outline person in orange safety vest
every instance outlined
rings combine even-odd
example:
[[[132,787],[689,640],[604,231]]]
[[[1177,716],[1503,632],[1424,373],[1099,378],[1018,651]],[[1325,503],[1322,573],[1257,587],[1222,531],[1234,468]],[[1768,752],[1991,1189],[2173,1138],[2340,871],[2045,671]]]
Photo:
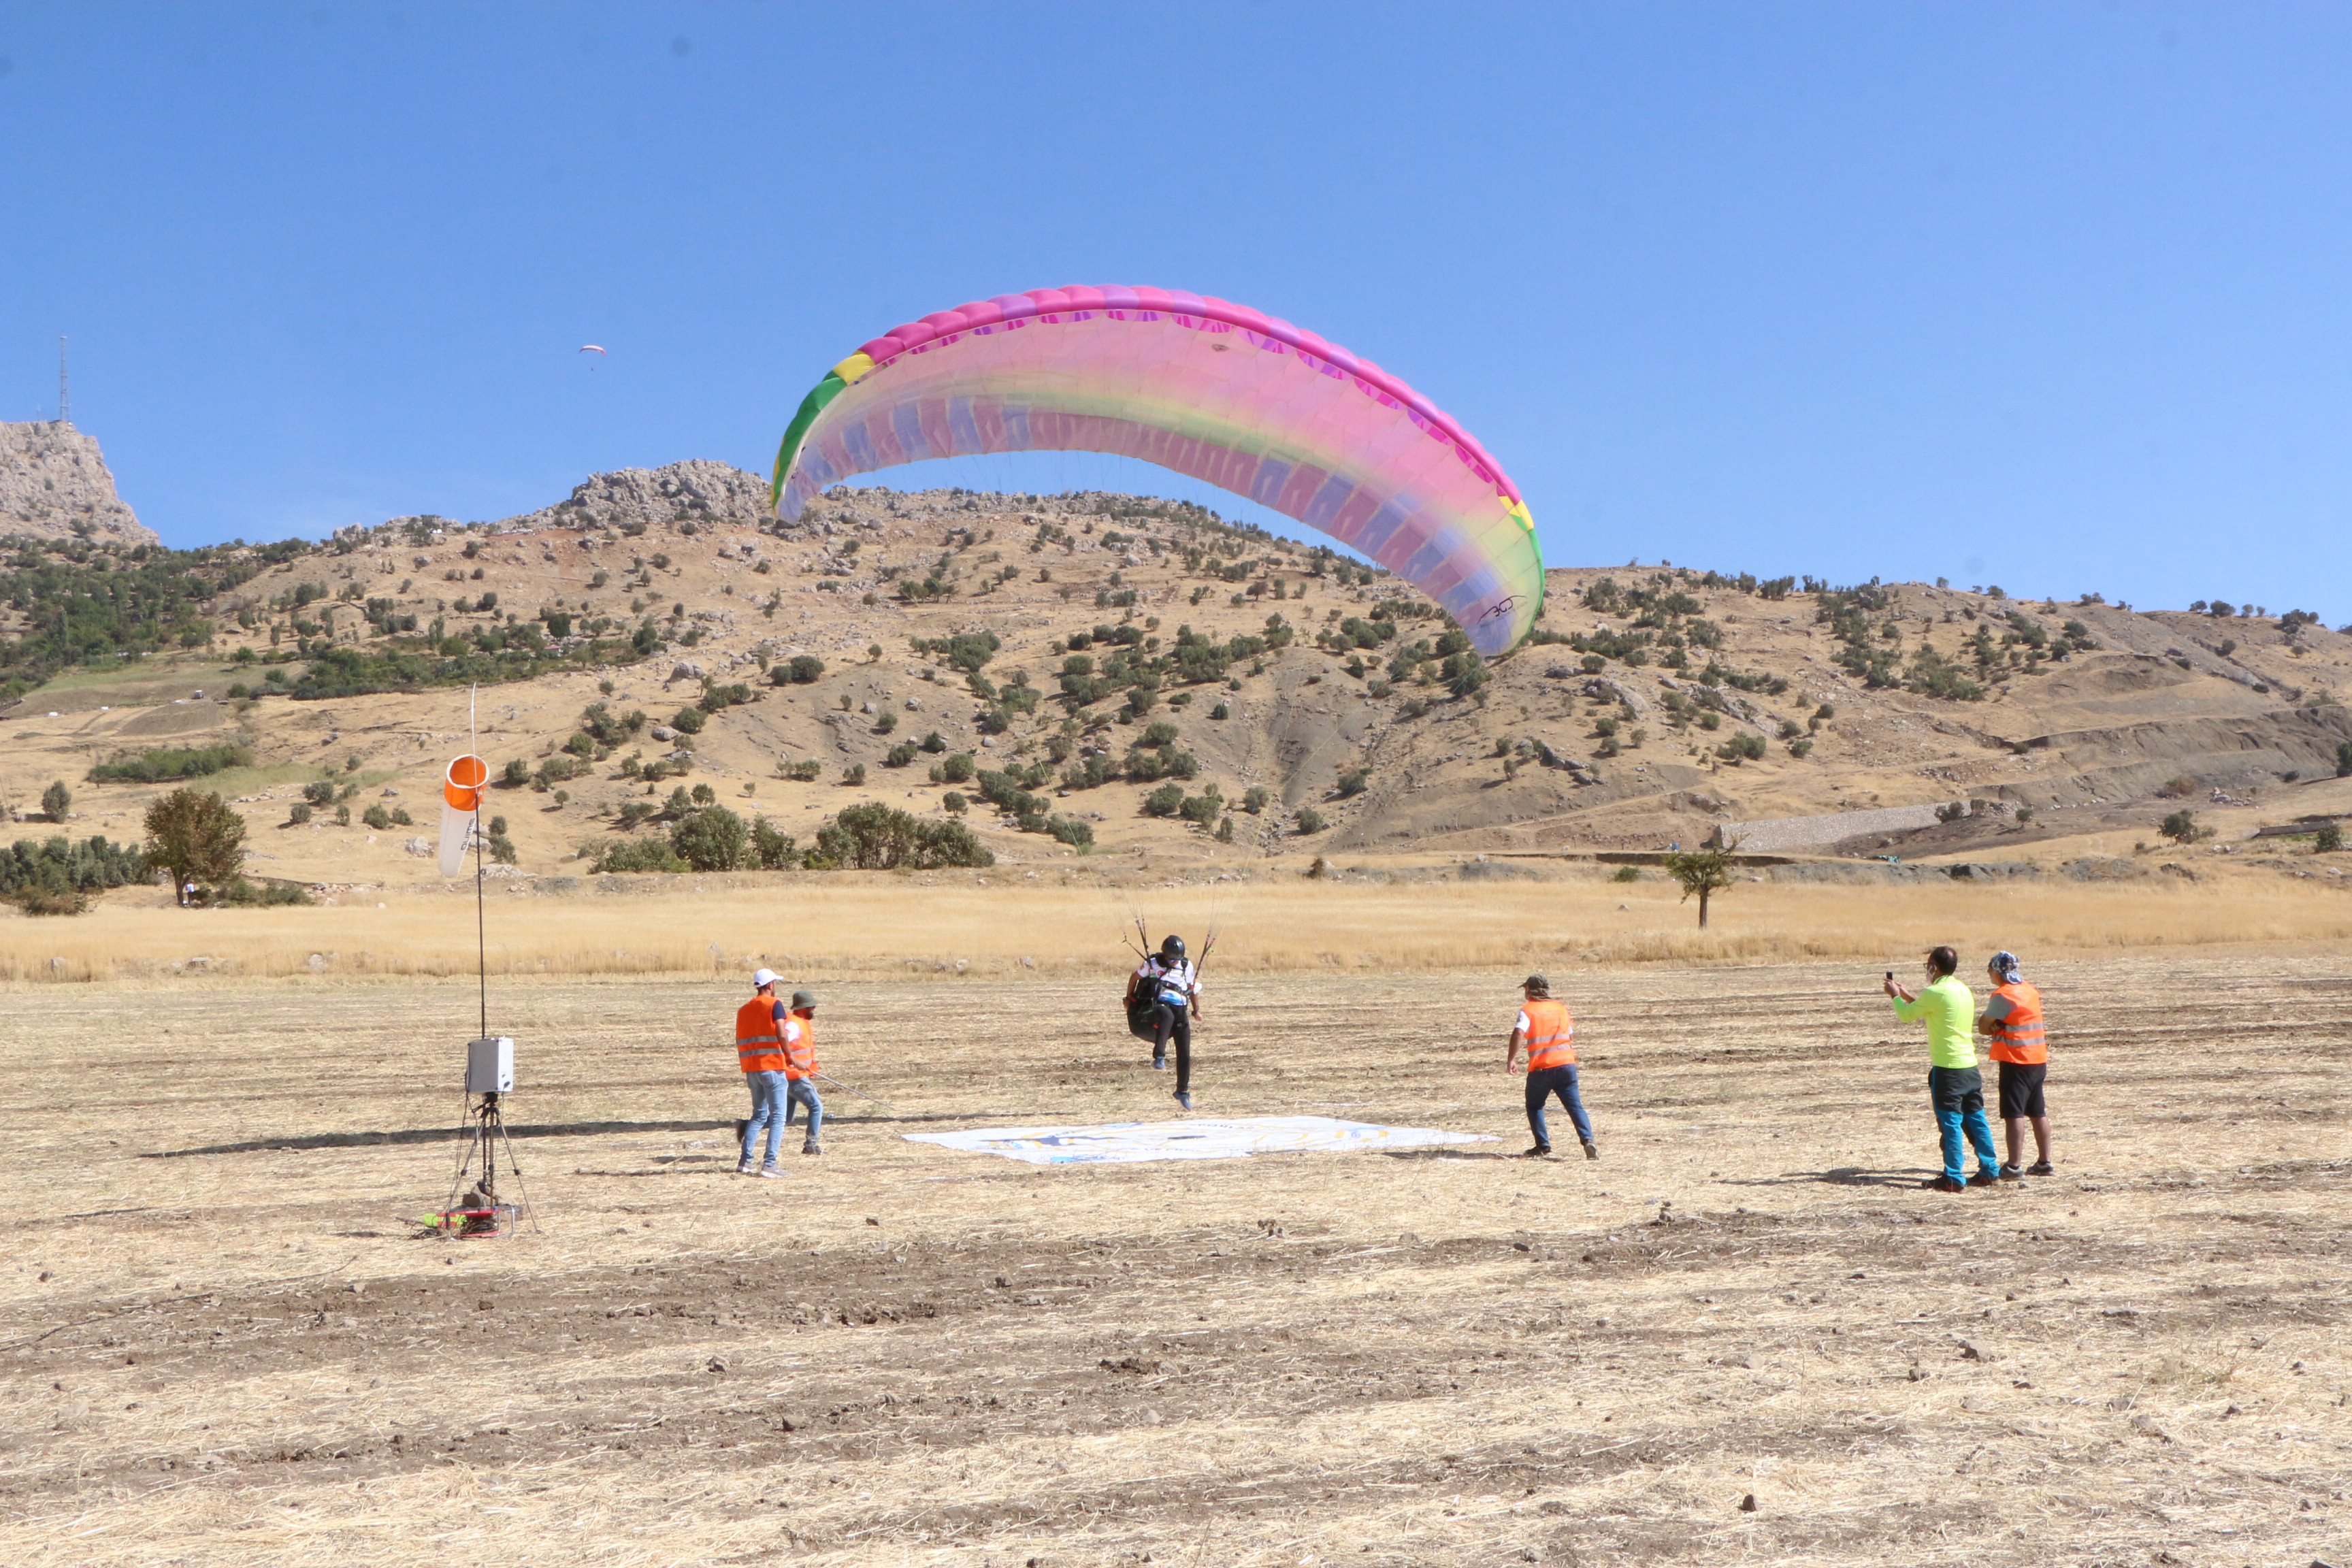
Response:
[[[1994,954],[1988,966],[1994,988],[1985,1009],[1976,1021],[1976,1031],[1991,1038],[1987,1054],[2000,1065],[1999,1106],[2005,1125],[2007,1159],[1998,1173],[2004,1179],[2052,1174],[2052,1131],[2044,1095],[2048,1054],[2044,1009],[2038,987],[2022,980],[2018,957],[2005,951]],[[2035,1163],[2021,1168],[2023,1134],[2030,1121],[2038,1152]]]
[[[784,1125],[789,1129],[796,1108],[804,1108],[808,1113],[805,1137],[801,1152],[804,1155],[821,1155],[820,1139],[825,1110],[812,1080],[818,1072],[813,1017],[818,1002],[811,991],[800,990],[793,992],[790,1013],[781,1021],[784,1043],[785,1091],[783,1108]]]
[[[785,1102],[787,1058],[784,1026],[788,1009],[773,994],[778,976],[763,967],[753,973],[754,996],[739,1008],[736,1019],[736,1042],[740,1064],[752,1100],[752,1115],[742,1125],[739,1174],[776,1178],[782,1174],[779,1162],[787,1110]],[[757,1161],[760,1134],[766,1132],[765,1163]]]
[[[1524,1002],[1507,1046],[1506,1071],[1516,1071],[1522,1047],[1527,1051],[1526,1111],[1535,1142],[1525,1157],[1540,1159],[1552,1153],[1545,1114],[1547,1101],[1556,1094],[1570,1115],[1589,1161],[1600,1157],[1591,1124],[1579,1093],[1572,1017],[1566,1004],[1551,999],[1546,975],[1531,973],[1523,984]]]

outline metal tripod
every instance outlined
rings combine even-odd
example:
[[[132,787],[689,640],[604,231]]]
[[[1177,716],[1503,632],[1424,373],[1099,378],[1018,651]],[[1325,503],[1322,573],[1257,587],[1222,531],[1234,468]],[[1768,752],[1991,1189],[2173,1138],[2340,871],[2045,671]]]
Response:
[[[444,1227],[461,1237],[509,1236],[526,1223],[534,1233],[540,1230],[503,1117],[500,1093],[493,1091],[468,1097],[459,1158],[442,1217]],[[515,1184],[516,1203],[504,1203],[498,1194],[499,1158],[501,1151]]]

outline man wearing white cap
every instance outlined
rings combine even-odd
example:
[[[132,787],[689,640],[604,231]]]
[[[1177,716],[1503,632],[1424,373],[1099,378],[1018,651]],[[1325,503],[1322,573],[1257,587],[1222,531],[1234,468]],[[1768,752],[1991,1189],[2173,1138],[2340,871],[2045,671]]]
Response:
[[[784,1025],[789,1013],[785,1004],[773,994],[778,976],[762,967],[752,975],[755,995],[738,1009],[735,1033],[740,1064],[751,1095],[752,1115],[743,1125],[739,1174],[773,1178],[781,1176],[780,1157],[786,1116],[786,1047]],[[757,1163],[758,1143],[763,1129],[767,1135],[764,1164]]]

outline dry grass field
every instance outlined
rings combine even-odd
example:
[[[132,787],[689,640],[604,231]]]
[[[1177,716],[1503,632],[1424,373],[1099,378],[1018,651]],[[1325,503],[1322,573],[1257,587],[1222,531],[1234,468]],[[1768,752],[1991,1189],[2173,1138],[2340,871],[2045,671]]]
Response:
[[[1313,880],[1297,859],[1231,869],[1179,863],[1143,872],[1090,859],[922,874],[782,873],[554,879],[488,884],[487,958],[494,975],[735,974],[761,963],[824,979],[904,973],[1019,978],[1096,973],[1117,958],[1139,910],[1160,931],[1221,929],[1218,968],[1267,973],[1628,963],[1854,960],[1866,965],[1944,941],[2044,953],[2235,944],[2263,952],[2352,942],[2352,889],[2336,878],[2301,881],[2208,859],[2197,883],[2162,876],[2105,885],[2055,879],[2001,884],[1856,885],[1740,882],[1716,898],[1711,930],[1698,931],[1694,908],[1654,868],[1631,884],[1610,880],[1611,868],[1543,860],[1455,866],[1366,857]],[[193,975],[463,976],[477,968],[476,896],[471,881],[341,892],[325,907],[183,911],[163,889],[122,889],[79,920],[27,919],[0,905],[0,982],[178,981]]]
[[[2352,1561],[2344,1082],[2352,995],[2334,894],[2174,905],[2169,891],[1959,889],[1902,904],[1870,890],[1741,887],[1708,943],[1639,952],[1630,933],[1690,922],[1657,887],[1176,889],[1144,895],[1189,932],[1219,892],[1234,962],[1213,963],[1197,1089],[1202,1114],[1310,1113],[1492,1133],[1496,1142],[1410,1152],[1045,1170],[903,1141],[948,1127],[1160,1119],[1173,1104],[1115,1015],[1117,894],[937,888],[918,937],[892,938],[885,903],[906,884],[799,893],[790,923],[824,940],[761,941],[759,889],[670,899],[519,900],[492,911],[517,960],[491,986],[492,1026],[520,1039],[516,1146],[544,1232],[504,1242],[420,1239],[414,1221],[446,1195],[471,981],[368,973],[355,959],[463,912],[453,901],[214,916],[114,907],[79,922],[0,922],[12,964],[0,1084],[13,1255],[0,1279],[0,1561],[12,1564],[1286,1564],[1929,1563],[2295,1568]],[[2059,1175],[1991,1192],[1934,1195],[1922,1040],[1893,1023],[1875,984],[1934,928],[2023,949],[2053,1001]],[[824,1065],[890,1109],[830,1090],[827,1152],[768,1183],[729,1174],[743,1093],[726,1044],[742,952],[819,946]],[[1516,910],[1575,1006],[1602,1159],[1533,1163],[1500,1047],[1520,965],[1495,906]],[[666,973],[598,973],[572,955],[669,945],[686,956]],[[267,955],[333,946],[339,968],[283,975]],[[243,956],[245,974],[171,973],[183,952]],[[1444,935],[1406,954],[1394,933],[1408,904]],[[46,955],[79,956],[99,983],[49,984]],[[597,925],[521,936],[525,909]]]

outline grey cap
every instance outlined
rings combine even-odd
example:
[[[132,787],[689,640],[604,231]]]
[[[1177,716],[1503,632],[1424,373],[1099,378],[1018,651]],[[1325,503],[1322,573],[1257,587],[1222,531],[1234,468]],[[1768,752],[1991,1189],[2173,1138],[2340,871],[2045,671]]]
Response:
[[[817,999],[812,992],[805,990],[797,990],[793,994],[792,1005],[795,1008],[806,1007],[813,1008],[817,1005]]]
[[[1528,975],[1523,983],[1523,990],[1549,996],[1549,982],[1547,977],[1539,973]]]

